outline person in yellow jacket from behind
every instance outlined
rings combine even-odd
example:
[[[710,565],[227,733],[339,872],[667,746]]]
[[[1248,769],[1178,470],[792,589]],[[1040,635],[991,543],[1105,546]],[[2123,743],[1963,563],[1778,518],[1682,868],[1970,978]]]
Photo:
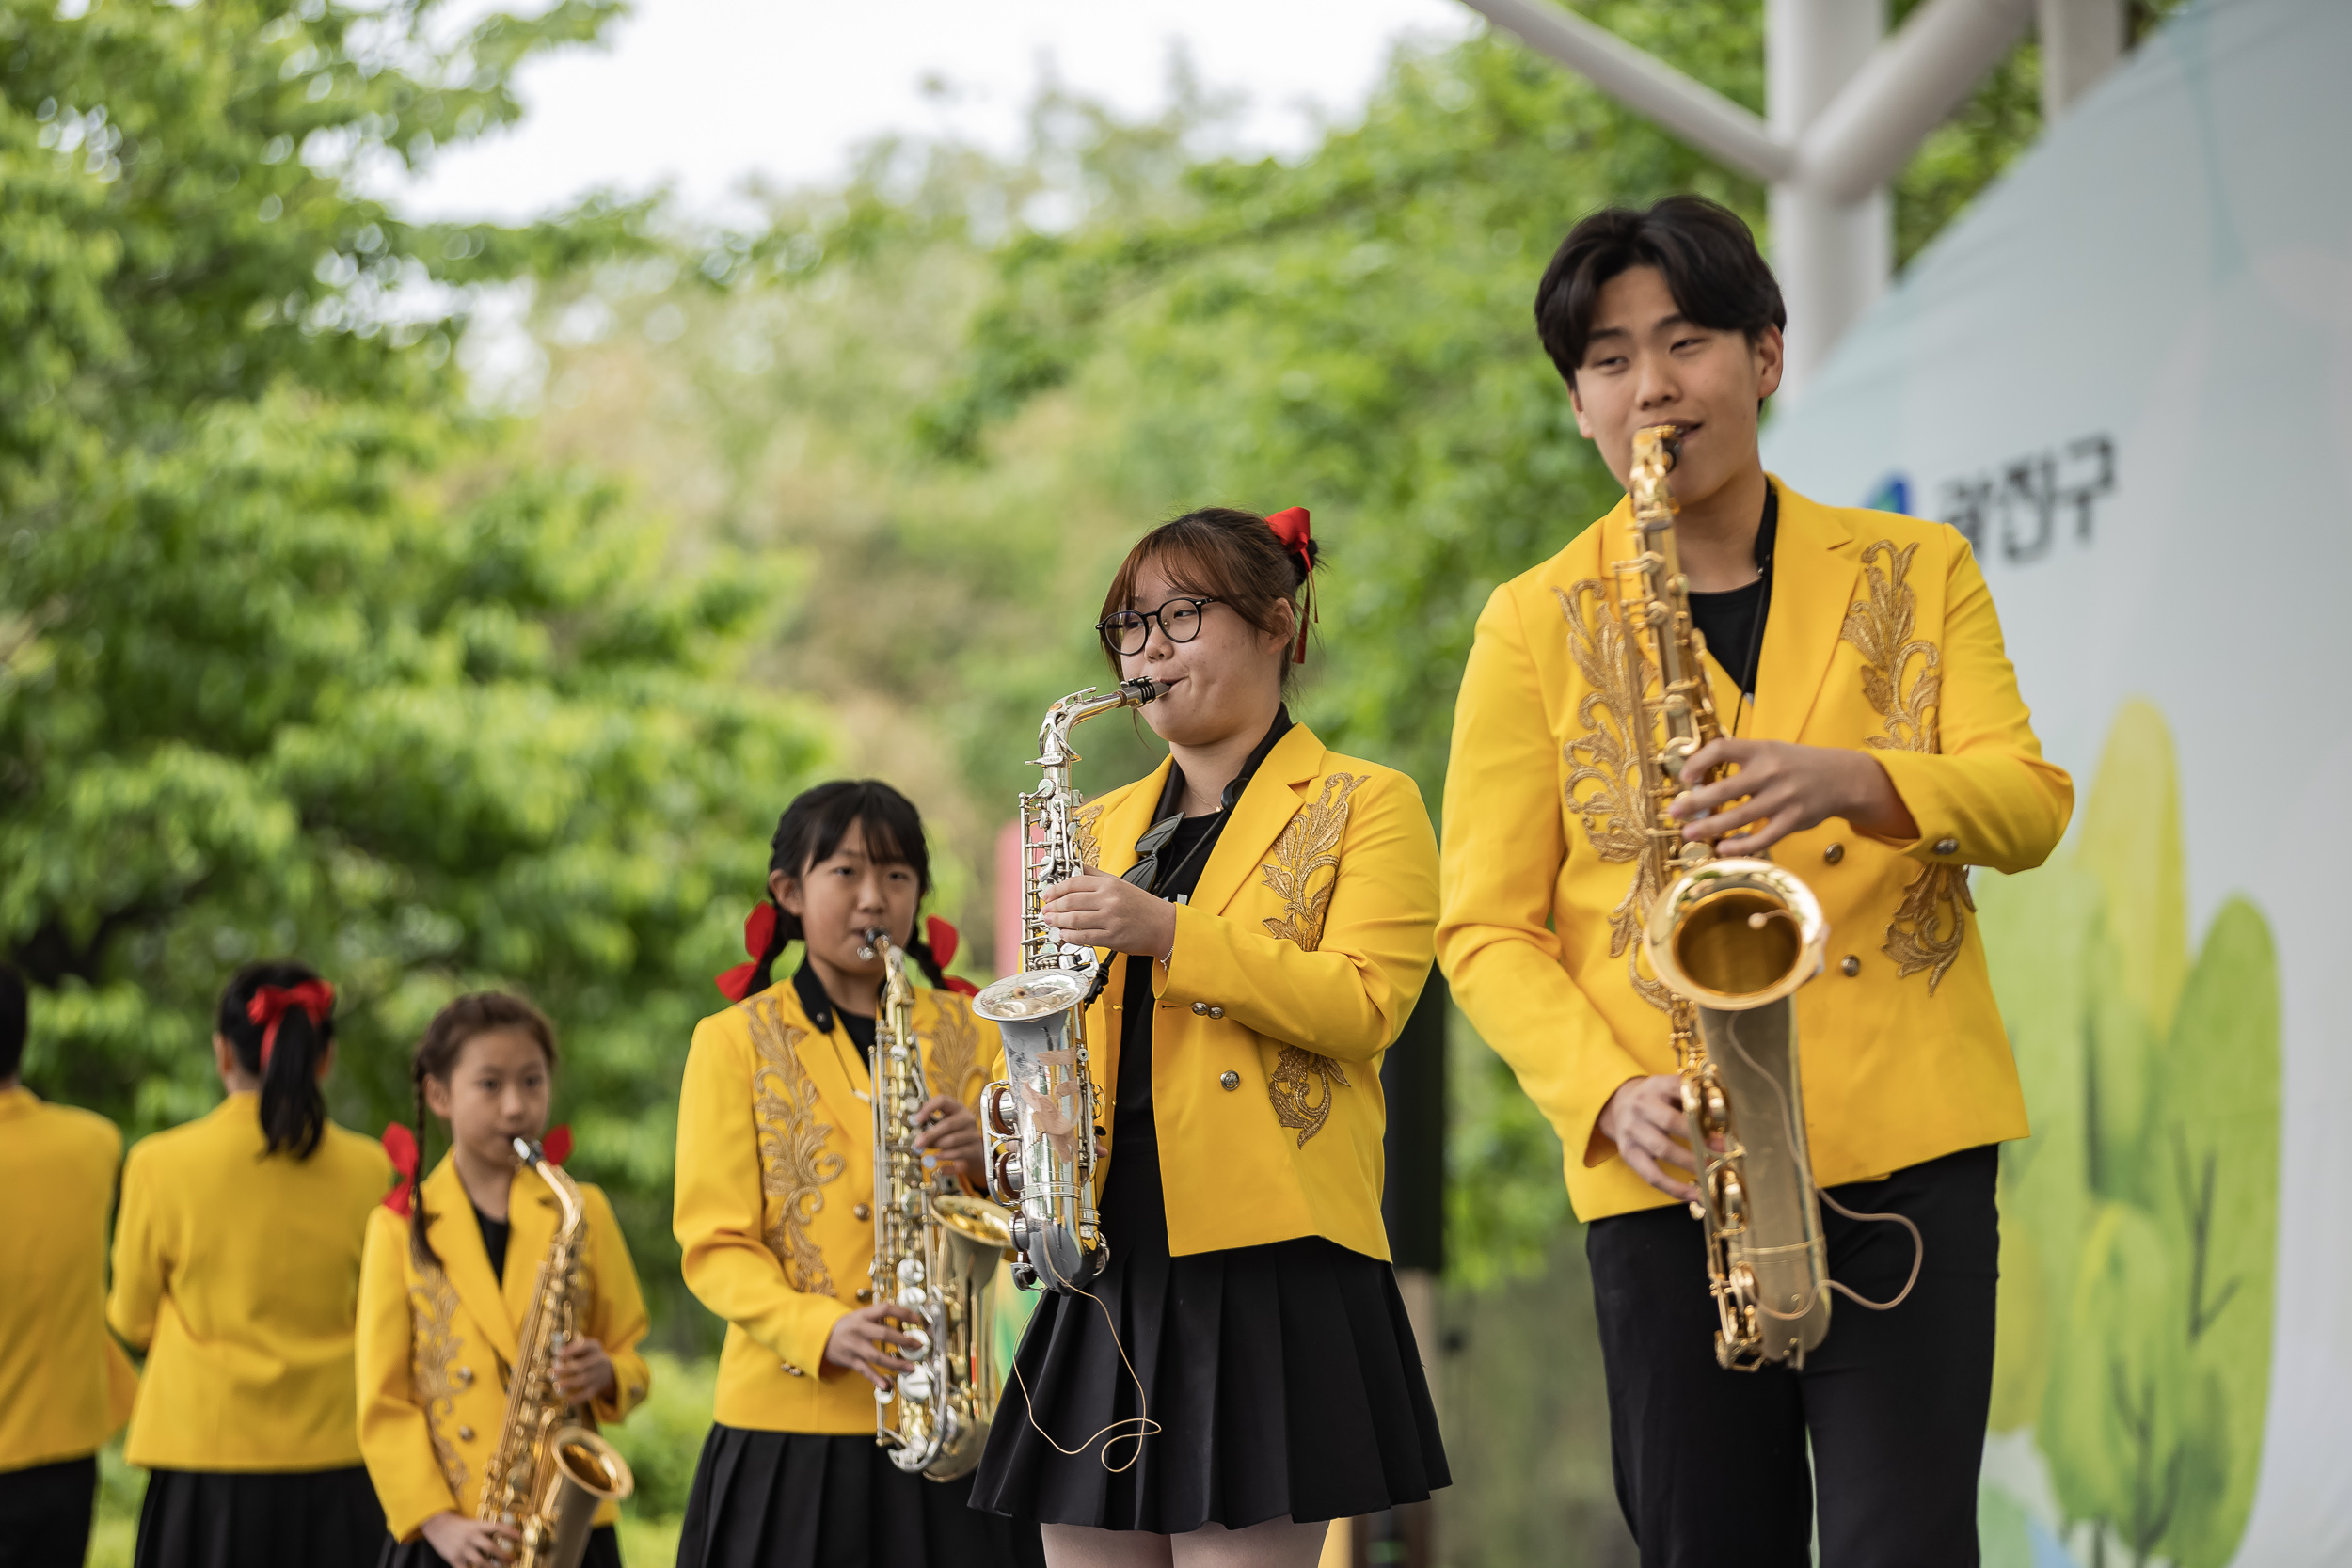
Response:
[[[510,1527],[475,1518],[485,1470],[501,1438],[508,1373],[530,1351],[516,1339],[561,1214],[548,1183],[512,1152],[514,1139],[538,1142],[556,1164],[569,1152],[566,1130],[547,1131],[557,1047],[552,1024],[526,1000],[500,991],[461,995],[436,1014],[412,1056],[417,1130],[390,1129],[387,1148],[413,1178],[430,1115],[450,1126],[452,1149],[421,1182],[405,1183],[370,1216],[361,1278],[358,1344],[360,1444],[390,1533],[381,1568],[490,1568],[505,1560],[519,1537]],[[588,1225],[577,1285],[574,1338],[556,1356],[558,1387],[596,1423],[618,1422],[648,1395],[651,1375],[639,1348],[649,1327],[638,1278],[610,1202],[598,1186],[580,1183]],[[583,1560],[584,1568],[619,1568],[616,1503],[599,1506]]]
[[[139,1141],[125,1162],[106,1321],[117,1336],[146,1358],[126,1443],[126,1459],[151,1470],[138,1528],[136,1568],[294,1568],[366,1560],[381,1539],[382,1518],[360,1461],[353,1387],[353,1328],[366,1217],[390,1184],[390,1166],[378,1144],[331,1123],[319,1085],[334,1057],[334,990],[309,966],[277,959],[240,970],[220,997],[212,1048],[228,1098],[207,1117]]]
[[[914,1314],[872,1291],[874,1168],[870,1068],[883,961],[864,933],[881,926],[920,974],[913,1022],[930,1099],[912,1112],[929,1124],[915,1141],[976,1192],[984,1178],[982,1140],[970,1104],[1003,1064],[996,1030],[977,1022],[940,967],[952,953],[953,928],[935,919],[916,937],[917,910],[930,887],[924,825],[913,803],[887,784],[834,780],[802,793],[784,813],[772,840],[767,895],[745,926],[750,961],[717,979],[737,1005],[697,1024],[684,1073],[679,1111],[674,1223],[688,1287],[728,1324],[720,1362],[714,1424],[699,1460],[681,1533],[678,1568],[1004,1568],[1041,1562],[1037,1530],[986,1518],[968,1508],[969,1477],[942,1482],[899,1470],[876,1442],[876,1391],[913,1366],[895,1353],[915,1342],[893,1324]],[[779,982],[774,968],[795,940],[805,947],[799,970]]]
[[[1210,507],[1147,531],[1108,583],[1097,635],[1112,671],[1167,688],[1140,715],[1170,751],[1159,767],[1082,809],[1089,869],[1049,890],[1043,915],[1067,942],[1102,948],[1109,975],[1089,1016],[1089,1051],[1109,1148],[1096,1168],[1108,1262],[1088,1296],[1054,1293],[1039,1304],[974,1488],[977,1506],[1041,1523],[1053,1568],[1145,1568],[1174,1563],[1301,1568],[1320,1559],[1333,1521],[1423,1499],[1451,1481],[1421,1357],[1391,1268],[1381,1206],[1386,1112],[1379,1069],[1427,982],[1437,911],[1437,842],[1416,784],[1398,770],[1335,752],[1288,714],[1282,693],[1305,649],[1301,604],[1318,558],[1304,508],[1273,515]]]
[[[122,1144],[113,1124],[87,1111],[45,1103],[20,1081],[27,1030],[27,992],[19,974],[0,965],[0,1186],[11,1198],[5,1289],[0,1289],[0,1568],[80,1568],[86,1555],[97,1481],[96,1451],[129,1416],[136,1374],[103,1327],[106,1230]]]
[[[1831,931],[1826,972],[1794,993],[1805,1128],[1831,1278],[1888,1310],[1838,1299],[1826,1338],[1803,1360],[1744,1372],[1718,1367],[1703,1232],[1685,1209],[1697,1195],[1663,989],[1644,958],[1640,934],[1660,889],[1644,864],[1649,822],[1638,740],[1658,703],[1627,673],[1613,569],[1640,554],[1627,501],[1493,594],[1480,618],[1457,704],[1445,803],[1439,957],[1461,1007],[1560,1133],[1568,1191],[1586,1233],[1609,1398],[1618,1497],[1645,1563],[1808,1568],[1833,1566],[1975,1564],[1977,1488],[1992,1385],[1998,1237],[1995,1145],[2027,1133],[2026,1108],[1972,911],[1967,868],[2024,871],[2058,845],[2072,809],[2072,780],[2042,757],[1969,542],[1949,525],[1810,499],[1761,466],[1758,408],[1778,388],[1785,309],[1777,285],[1739,217],[1695,196],[1646,209],[1598,212],[1573,227],[1537,286],[1535,322],[1584,435],[1622,485],[1640,428],[1675,427],[1678,554],[1724,736],[1692,753],[1681,776],[1696,780],[1659,829],[1731,857],[1768,853],[1818,896]],[[1784,1112],[1753,1103],[1733,1108],[1734,1133]]]

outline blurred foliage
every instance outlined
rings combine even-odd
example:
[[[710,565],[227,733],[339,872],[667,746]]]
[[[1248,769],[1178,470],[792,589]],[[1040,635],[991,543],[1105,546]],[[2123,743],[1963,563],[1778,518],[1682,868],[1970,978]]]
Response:
[[[789,568],[707,546],[686,571],[605,479],[534,458],[472,406],[449,354],[471,286],[652,252],[643,210],[601,199],[556,222],[516,229],[409,226],[355,192],[355,172],[385,159],[410,164],[516,116],[510,73],[538,50],[592,36],[615,8],[571,0],[528,23],[496,15],[437,45],[423,6],[98,4],[80,15],[0,0],[0,173],[11,198],[0,239],[0,318],[16,350],[0,368],[0,949],[38,988],[26,1078],[42,1092],[103,1110],[135,1135],[201,1113],[218,1097],[206,1042],[214,996],[234,964],[289,951],[318,964],[342,990],[335,1115],[370,1132],[410,1113],[406,1051],[431,1011],[457,989],[511,984],[550,1008],[566,1048],[558,1110],[579,1125],[581,1173],[610,1183],[654,1294],[681,1301],[666,1219],[677,1057],[739,919],[776,809],[823,755],[817,717],[739,675],[744,647],[792,589]]]

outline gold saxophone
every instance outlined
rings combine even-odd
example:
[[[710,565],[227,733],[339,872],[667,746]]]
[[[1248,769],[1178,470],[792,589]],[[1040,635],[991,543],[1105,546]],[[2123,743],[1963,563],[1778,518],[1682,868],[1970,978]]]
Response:
[[[1070,765],[1081,758],[1069,745],[1070,730],[1093,716],[1150,703],[1168,688],[1139,677],[1100,694],[1090,687],[1053,704],[1040,729],[1038,765],[1044,774],[1037,788],[1020,797],[1024,857],[1023,971],[985,988],[971,1005],[976,1015],[1000,1024],[1008,1075],[982,1091],[982,1122],[989,1138],[991,1192],[999,1202],[1018,1207],[1011,1223],[1015,1281],[1024,1289],[1082,1290],[1108,1259],[1093,1200],[1095,1100],[1085,1037],[1084,1009],[1099,990],[1105,973],[1093,947],[1064,942],[1041,917],[1044,890],[1086,868],[1078,812],[1082,800],[1070,780]]]
[[[882,955],[884,966],[872,1061],[875,1243],[870,1276],[876,1301],[895,1301],[914,1315],[901,1325],[920,1345],[899,1353],[916,1365],[876,1394],[876,1439],[898,1469],[945,1482],[971,1472],[982,1456],[1000,1387],[993,1354],[991,1286],[1010,1235],[1009,1217],[998,1205],[955,1191],[951,1176],[927,1172],[916,1114],[930,1098],[914,1022],[914,991],[905,974],[903,956],[880,927],[867,929],[864,956]]]
[[[522,1538],[509,1561],[516,1568],[579,1568],[598,1505],[628,1497],[634,1490],[633,1475],[620,1454],[585,1423],[583,1413],[562,1395],[555,1379],[555,1357],[572,1338],[587,1210],[577,1184],[534,1144],[517,1137],[513,1149],[552,1190],[560,1210],[559,1227],[534,1280],[532,1302],[518,1338],[519,1360],[512,1370],[501,1433],[485,1475],[475,1516],[516,1528]]]
[[[1645,693],[1656,673],[1656,735],[1646,697],[1642,721],[1629,725],[1644,781],[1646,884],[1662,888],[1646,915],[1643,942],[1653,971],[1667,989],[1681,1093],[1701,1201],[1692,1207],[1705,1226],[1710,1289],[1719,1312],[1716,1356],[1723,1367],[1745,1370],[1781,1360],[1798,1367],[1827,1334],[1830,1314],[1826,1258],[1806,1144],[1792,996],[1821,969],[1828,927],[1816,896],[1801,879],[1762,858],[1716,858],[1707,843],[1686,840],[1667,809],[1681,793],[1724,775],[1686,778],[1683,765],[1692,752],[1723,735],[1704,671],[1704,636],[1693,626],[1677,547],[1670,475],[1680,448],[1672,425],[1637,432],[1629,484],[1638,550],[1633,560],[1610,563],[1630,689]]]

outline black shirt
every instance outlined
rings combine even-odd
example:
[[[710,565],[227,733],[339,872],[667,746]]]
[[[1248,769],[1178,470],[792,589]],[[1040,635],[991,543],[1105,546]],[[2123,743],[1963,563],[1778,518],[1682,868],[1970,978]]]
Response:
[[[836,1016],[870,1070],[877,1024],[875,1016],[858,1014],[834,1006],[806,958],[792,977],[797,998],[814,1028],[830,1034]]]
[[[1159,846],[1150,881],[1139,879],[1140,864],[1127,878],[1170,902],[1188,900],[1232,810],[1257,769],[1293,723],[1285,707],[1280,708],[1267,733],[1223,792],[1218,813],[1181,818]],[[1131,955],[1121,995],[1122,1018],[1113,1141],[1136,1137],[1156,1142],[1152,1094],[1152,1022],[1154,1014],[1153,960]],[[1180,768],[1172,764],[1154,816],[1154,832],[1181,808],[1185,783]]]
[[[1742,691],[1754,696],[1770,594],[1772,559],[1776,539],[1777,494],[1768,481],[1767,495],[1753,550],[1759,573],[1757,579],[1740,588],[1717,593],[1689,593],[1692,624],[1705,637],[1707,647]]]
[[[502,1285],[503,1270],[511,1230],[511,1223],[505,1220],[494,1220],[477,1207],[473,1211],[494,1275]]]

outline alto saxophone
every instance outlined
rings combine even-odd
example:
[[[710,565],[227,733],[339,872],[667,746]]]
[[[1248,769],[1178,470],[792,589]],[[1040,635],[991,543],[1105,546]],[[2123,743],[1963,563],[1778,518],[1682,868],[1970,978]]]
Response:
[[[990,1144],[991,1196],[1018,1209],[1011,1222],[1015,1282],[1025,1289],[1079,1290],[1100,1272],[1108,1256],[1093,1201],[1095,1100],[1085,1037],[1084,1013],[1106,975],[1093,947],[1063,942],[1041,916],[1044,891],[1086,868],[1076,813],[1083,800],[1070,782],[1070,765],[1080,759],[1068,741],[1075,725],[1102,714],[1150,703],[1168,687],[1139,677],[1100,694],[1090,687],[1053,704],[1041,726],[1037,765],[1044,775],[1036,789],[1020,797],[1024,861],[1022,972],[991,984],[971,1004],[976,1015],[1000,1024],[1008,1076],[982,1091],[982,1120]]]
[[[1009,1218],[997,1205],[955,1192],[951,1177],[930,1178],[915,1140],[922,1129],[915,1116],[930,1098],[914,1022],[914,992],[905,974],[903,956],[881,927],[868,928],[864,956],[882,955],[884,966],[872,1062],[875,1243],[870,1277],[876,1301],[894,1301],[915,1316],[901,1324],[919,1344],[901,1353],[916,1366],[876,1393],[876,1439],[898,1469],[944,1481],[966,1475],[980,1460],[997,1402],[999,1385],[993,1353],[991,1285],[1009,1237]]]
[[[1629,486],[1638,553],[1611,566],[1630,690],[1644,694],[1656,673],[1658,736],[1652,734],[1650,703],[1630,729],[1644,783],[1645,884],[1661,889],[1645,918],[1643,946],[1666,990],[1684,1111],[1701,1201],[1692,1207],[1705,1227],[1710,1290],[1720,1315],[1714,1351],[1722,1367],[1743,1370],[1784,1360],[1798,1368],[1827,1333],[1830,1314],[1826,1258],[1805,1137],[1792,993],[1821,970],[1828,927],[1816,896],[1799,878],[1761,858],[1716,858],[1707,843],[1686,840],[1668,809],[1681,793],[1724,775],[1686,776],[1684,763],[1697,749],[1723,735],[1703,666],[1704,637],[1693,626],[1677,548],[1670,473],[1680,451],[1674,426],[1656,426],[1636,433]]]
[[[634,1491],[633,1476],[622,1456],[582,1420],[582,1413],[561,1393],[555,1378],[555,1357],[573,1336],[579,1272],[586,1228],[586,1208],[577,1184],[534,1144],[516,1138],[513,1149],[551,1188],[561,1212],[557,1230],[534,1280],[531,1306],[521,1329],[500,1436],[485,1478],[475,1516],[516,1528],[521,1539],[509,1561],[516,1568],[579,1568],[597,1508],[603,1501],[623,1499]]]

